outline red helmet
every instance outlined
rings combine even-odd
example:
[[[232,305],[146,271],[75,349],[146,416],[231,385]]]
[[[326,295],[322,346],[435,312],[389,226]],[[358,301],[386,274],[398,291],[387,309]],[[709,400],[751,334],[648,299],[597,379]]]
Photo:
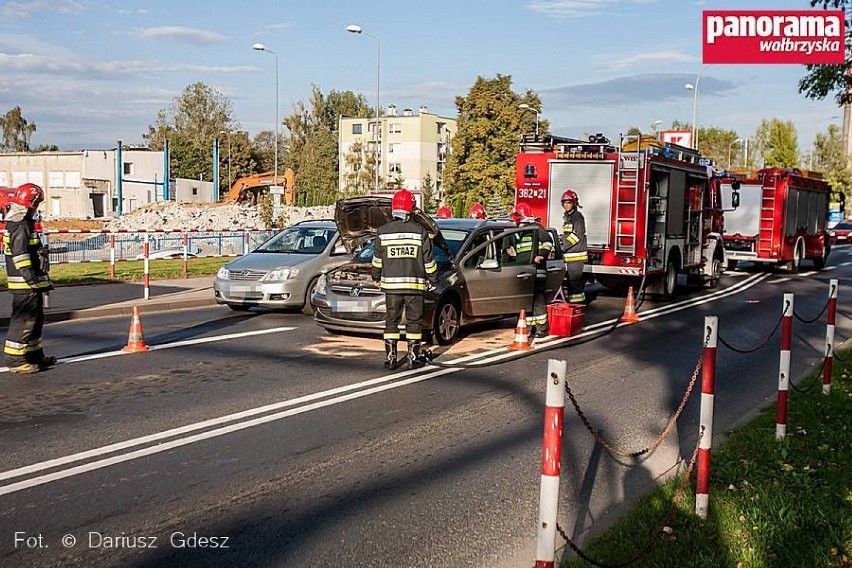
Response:
[[[486,219],[486,213],[485,209],[481,203],[475,203],[470,209],[468,215],[469,218],[478,219]]]
[[[32,183],[27,183],[18,187],[18,188],[13,199],[18,204],[31,209],[36,209],[44,199],[44,193],[41,187]]]
[[[572,190],[567,190],[562,194],[561,199],[563,203],[567,201],[574,202],[575,206],[579,206],[579,200],[577,194]]]
[[[528,203],[519,203],[513,209],[509,216],[518,226],[523,222],[533,222],[537,220],[533,215],[531,208]]]
[[[415,200],[412,193],[405,189],[401,189],[394,194],[391,205],[393,216],[406,216],[411,214],[415,205]]]
[[[439,218],[452,218],[452,211],[449,207],[445,206],[442,206],[437,210],[436,215]]]

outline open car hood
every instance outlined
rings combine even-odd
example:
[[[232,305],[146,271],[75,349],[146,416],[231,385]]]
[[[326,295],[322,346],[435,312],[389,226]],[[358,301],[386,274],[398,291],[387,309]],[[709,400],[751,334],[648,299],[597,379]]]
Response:
[[[373,239],[380,227],[392,220],[391,205],[391,199],[386,197],[357,197],[339,200],[336,204],[334,217],[339,233],[341,241],[349,254],[352,254],[364,243]],[[425,228],[434,245],[439,247],[446,252],[448,257],[452,257],[446,242],[434,220],[416,206],[412,214],[412,219]]]

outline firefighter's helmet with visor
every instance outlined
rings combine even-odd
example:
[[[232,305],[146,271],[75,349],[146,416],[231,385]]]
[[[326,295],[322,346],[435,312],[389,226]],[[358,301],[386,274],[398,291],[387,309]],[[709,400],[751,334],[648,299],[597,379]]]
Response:
[[[411,214],[415,205],[415,200],[413,194],[409,191],[405,189],[401,189],[394,194],[391,205],[392,215],[399,218],[405,218]]]
[[[41,187],[32,183],[25,183],[17,188],[13,200],[16,203],[29,209],[36,209],[44,199],[44,193]]]

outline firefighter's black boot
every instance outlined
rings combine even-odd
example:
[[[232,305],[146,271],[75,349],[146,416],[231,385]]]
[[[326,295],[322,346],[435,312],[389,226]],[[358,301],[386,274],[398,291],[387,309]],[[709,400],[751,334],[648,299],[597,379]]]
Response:
[[[385,339],[384,341],[386,354],[386,358],[383,366],[388,369],[393,370],[398,367],[398,357],[397,340]]]
[[[422,368],[427,362],[427,361],[422,351],[422,341],[410,340],[408,343],[408,352],[407,357],[409,369],[415,369]]]

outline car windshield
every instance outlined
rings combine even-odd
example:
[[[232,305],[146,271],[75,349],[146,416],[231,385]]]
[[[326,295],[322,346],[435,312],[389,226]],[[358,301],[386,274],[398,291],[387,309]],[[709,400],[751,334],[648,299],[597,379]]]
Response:
[[[469,234],[467,231],[459,230],[442,230],[441,233],[443,235],[454,258],[455,257]],[[358,262],[371,263],[374,252],[374,242],[370,241],[355,257]],[[445,252],[437,247],[433,246],[432,251],[433,258],[437,264],[448,264],[449,260]]]
[[[277,234],[258,247],[254,252],[269,253],[318,254],[324,251],[329,241],[333,239],[336,233],[335,229],[325,228],[291,227]]]
[[[834,228],[835,229],[840,229],[845,230],[852,229],[852,222],[850,222],[845,221],[837,224]]]

